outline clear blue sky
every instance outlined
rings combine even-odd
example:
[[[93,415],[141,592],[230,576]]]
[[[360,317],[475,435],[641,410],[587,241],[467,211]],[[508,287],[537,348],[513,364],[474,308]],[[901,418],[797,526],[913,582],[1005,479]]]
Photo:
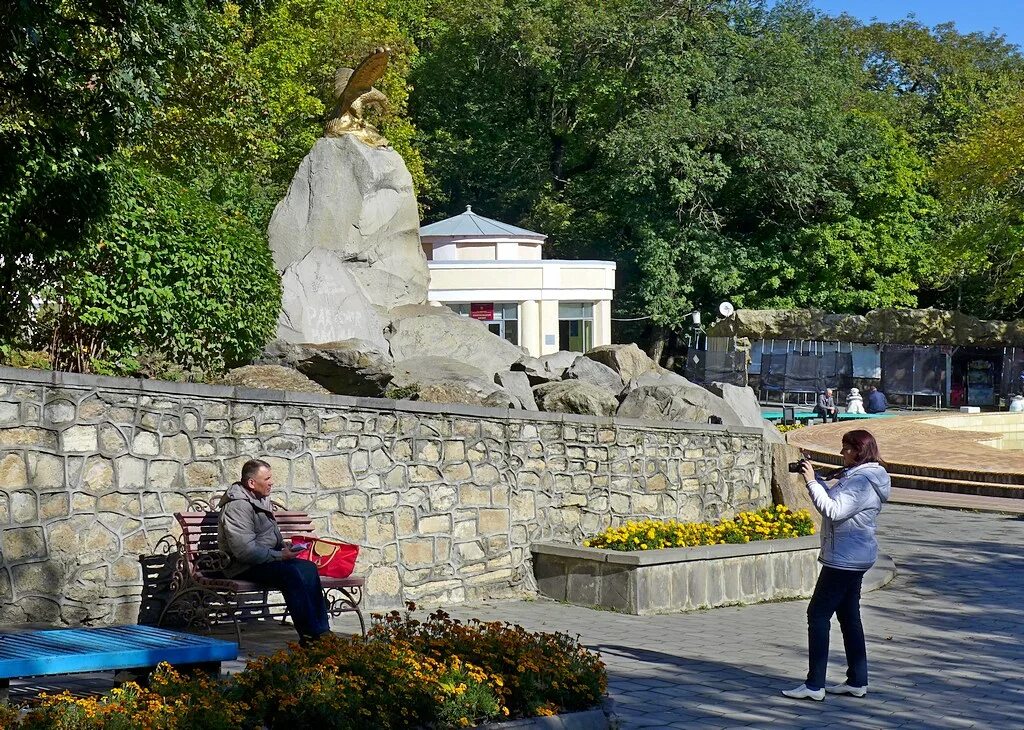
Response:
[[[911,13],[915,14],[918,21],[930,27],[944,22],[953,21],[961,32],[981,31],[986,33],[995,30],[1005,35],[1008,41],[1024,49],[1024,0],[810,0],[814,7],[830,15],[837,15],[843,12],[865,21],[875,18],[884,22],[899,20]]]

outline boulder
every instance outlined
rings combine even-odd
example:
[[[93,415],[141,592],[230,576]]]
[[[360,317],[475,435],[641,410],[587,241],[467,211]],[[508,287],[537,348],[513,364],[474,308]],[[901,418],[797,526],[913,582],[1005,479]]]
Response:
[[[533,392],[538,405],[543,411],[605,416],[614,415],[618,402],[614,393],[603,388],[581,380],[569,380],[542,384],[534,387]]]
[[[785,438],[772,423],[762,417],[760,405],[754,392],[750,387],[742,387],[724,383],[714,382],[707,388],[710,392],[722,398],[739,417],[744,425],[763,429],[769,442],[780,443],[785,443]]]
[[[584,353],[572,351],[557,351],[557,352],[541,356],[540,360],[548,370],[552,372],[561,373],[573,364]]]
[[[478,390],[456,382],[437,382],[421,386],[412,398],[417,401],[444,404],[455,404],[507,409],[518,409],[518,400],[503,390],[494,391],[485,397]]]
[[[646,386],[677,385],[675,386],[694,386],[695,384],[679,374],[661,367],[657,367],[656,369],[646,372],[627,382],[622,391],[623,396],[639,387]]]
[[[391,322],[386,332],[392,355],[396,362],[412,358],[435,356],[467,363],[484,372],[490,382],[496,372],[510,370],[510,366],[523,357],[523,350],[504,339],[493,334],[482,322],[456,314],[446,307],[422,305],[398,307],[390,312]]]
[[[806,509],[810,512],[816,526],[816,530],[820,530],[821,522],[821,516],[815,508],[809,497],[803,477],[799,474],[788,473],[788,464],[799,461],[801,454],[799,449],[786,443],[771,443],[772,474],[771,487],[774,504],[784,505],[793,510]]]
[[[519,371],[497,372],[494,377],[495,383],[501,387],[517,400],[518,408],[534,411],[538,410],[527,373]]]
[[[561,372],[556,373],[548,369],[543,360],[528,356],[524,356],[518,361],[510,365],[510,371],[520,372],[525,374],[531,386],[538,385],[559,380],[561,379]]]
[[[388,346],[383,333],[385,323],[377,309],[372,305],[346,263],[337,253],[321,249],[313,249],[300,260],[289,264],[282,275],[282,307],[278,323],[278,338],[287,342],[300,343],[321,343],[358,338],[369,342],[379,349],[386,351]]]
[[[393,148],[374,148],[362,143],[353,134],[340,137],[319,139],[301,163],[283,200],[276,206],[268,230],[269,243],[278,270],[282,272],[315,249],[324,249],[338,254],[371,303],[386,310],[405,304],[417,304],[426,302],[429,277],[426,261],[419,239],[419,215],[411,177],[400,155]]]
[[[607,366],[585,356],[579,356],[564,373],[563,378],[567,380],[578,380],[590,383],[616,393],[622,390],[623,382],[618,373]]]
[[[317,344],[294,344],[276,341],[266,347],[261,360],[296,369],[333,393],[356,396],[378,397],[383,395],[392,378],[391,368],[393,364],[389,356],[373,343],[357,339]]]
[[[616,372],[624,383],[628,383],[643,374],[659,368],[636,344],[631,343],[595,347],[586,353],[586,357],[607,366]]]
[[[724,425],[744,425],[738,415],[719,397],[679,376],[672,374],[673,378],[667,378],[665,382],[652,384],[637,384],[626,396],[617,410],[618,416],[645,420],[679,421],[706,424],[712,416],[719,417]],[[677,378],[683,380],[685,384],[674,382]]]
[[[456,390],[454,386],[475,392],[479,395],[480,402],[489,395],[501,389],[493,381],[493,375],[460,361],[442,357],[430,355],[406,359],[395,364],[392,371],[394,377],[390,384],[395,388],[410,388],[418,385],[418,391],[422,393],[424,388],[429,385],[442,385],[451,386],[452,393]],[[450,402],[465,402],[463,401],[446,401]]]
[[[326,394],[330,391],[293,369],[279,365],[263,364],[261,365],[248,365],[231,370],[218,380],[217,384],[255,388]]]

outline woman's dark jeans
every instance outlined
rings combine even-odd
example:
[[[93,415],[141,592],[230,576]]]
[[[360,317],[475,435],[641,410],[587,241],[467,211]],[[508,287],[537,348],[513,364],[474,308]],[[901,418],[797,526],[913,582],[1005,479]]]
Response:
[[[319,574],[315,565],[310,561],[299,559],[292,559],[261,564],[250,567],[237,577],[280,591],[283,595],[290,615],[299,636],[314,638],[329,631],[329,622]]]
[[[868,683],[867,657],[864,633],[860,615],[860,596],[863,577],[866,571],[842,570],[824,566],[820,573],[807,611],[808,621],[809,668],[805,685],[810,689],[817,690],[825,686],[829,646],[830,625],[833,614],[837,615],[842,633],[848,666],[847,682],[850,686],[866,687]]]

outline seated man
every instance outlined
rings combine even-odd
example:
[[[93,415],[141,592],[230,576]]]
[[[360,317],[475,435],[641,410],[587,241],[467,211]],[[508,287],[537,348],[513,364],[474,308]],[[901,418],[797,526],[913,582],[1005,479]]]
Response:
[[[833,392],[830,388],[826,388],[818,397],[817,404],[814,411],[825,423],[829,420],[833,422],[838,422],[838,410],[833,397]]]
[[[886,411],[887,407],[887,400],[882,392],[872,385],[868,387],[868,392],[865,407],[866,413],[882,413]]]
[[[243,466],[240,482],[231,485],[222,499],[218,530],[218,547],[232,559],[224,572],[227,577],[250,581],[282,593],[302,644],[329,632],[328,617],[319,574],[313,562],[296,558],[297,552],[286,546],[273,514],[270,498],[273,482],[270,464],[261,460],[249,460]]]

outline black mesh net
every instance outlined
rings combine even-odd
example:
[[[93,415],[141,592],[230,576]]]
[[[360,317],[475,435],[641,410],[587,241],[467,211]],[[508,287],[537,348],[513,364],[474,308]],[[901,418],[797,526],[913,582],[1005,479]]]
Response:
[[[886,345],[881,352],[882,388],[885,393],[909,395],[936,395],[944,392],[945,382],[945,368],[946,358],[940,347]]]
[[[1003,393],[1007,396],[1024,393],[1024,348],[1011,347],[1005,349],[1003,367]]]
[[[762,389],[791,392],[819,392],[827,388],[845,389],[852,385],[852,353],[834,352],[817,354],[790,352],[783,354],[777,353],[763,354],[761,361],[761,385]]]
[[[746,351],[715,351],[695,350],[691,349],[686,360],[685,377],[693,382],[704,385],[714,382],[720,382],[740,386],[747,386]]]

